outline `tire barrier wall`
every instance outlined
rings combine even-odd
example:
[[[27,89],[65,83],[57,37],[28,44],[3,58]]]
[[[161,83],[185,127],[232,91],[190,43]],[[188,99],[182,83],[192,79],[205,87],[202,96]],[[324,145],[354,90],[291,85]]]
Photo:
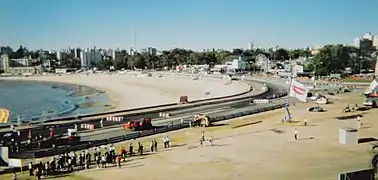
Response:
[[[122,142],[122,141],[131,140],[143,137],[166,132],[173,131],[189,127],[189,123],[185,123],[181,124],[175,124],[167,126],[162,127],[157,129],[135,132],[124,135],[114,137],[106,139],[88,142],[88,144],[84,144],[66,147],[60,147],[55,149],[43,150],[39,150],[32,152],[26,152],[10,153],[9,158],[15,158],[26,159],[37,158],[56,155],[56,154],[60,154],[73,151],[77,151],[90,148],[108,144]],[[210,117],[211,122],[217,122],[231,119],[244,116],[251,115],[259,113],[273,110],[278,109],[285,107],[285,104],[273,104],[266,107],[244,111],[236,112],[233,113]]]

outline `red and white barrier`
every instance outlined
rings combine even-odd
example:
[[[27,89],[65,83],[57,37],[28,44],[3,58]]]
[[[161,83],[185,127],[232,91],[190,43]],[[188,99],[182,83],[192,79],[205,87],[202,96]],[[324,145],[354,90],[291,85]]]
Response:
[[[81,124],[80,127],[82,129],[93,130],[94,128],[94,124]]]
[[[167,118],[171,116],[171,114],[169,113],[164,113],[160,112],[159,115],[159,117]]]
[[[122,117],[117,117],[109,116],[111,117],[106,117],[106,121],[112,121],[119,122],[123,121],[124,118]]]

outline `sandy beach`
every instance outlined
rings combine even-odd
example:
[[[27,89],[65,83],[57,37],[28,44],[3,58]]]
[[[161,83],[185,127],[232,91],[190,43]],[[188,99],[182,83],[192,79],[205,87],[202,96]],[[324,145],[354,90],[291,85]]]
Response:
[[[106,92],[111,100],[111,104],[114,108],[112,110],[126,109],[133,108],[178,102],[180,96],[188,96],[189,101],[236,94],[248,91],[249,87],[247,84],[238,82],[228,83],[222,80],[206,79],[193,80],[189,77],[176,77],[172,76],[156,77],[135,76],[132,74],[119,74],[115,75],[101,74],[92,74],[88,76],[84,75],[41,76],[21,77],[12,77],[0,78],[6,80],[16,80],[37,81],[76,84],[87,86]],[[207,95],[206,92],[210,92]]]

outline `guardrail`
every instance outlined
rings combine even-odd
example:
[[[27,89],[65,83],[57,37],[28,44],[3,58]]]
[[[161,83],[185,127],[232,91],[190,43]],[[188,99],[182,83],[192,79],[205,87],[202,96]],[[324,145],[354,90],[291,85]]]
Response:
[[[87,144],[66,147],[47,150],[39,150],[32,152],[34,153],[26,152],[10,153],[10,158],[20,158],[24,159],[31,158],[37,158],[55,155],[60,154],[67,152],[76,151],[93,147],[97,146],[106,145],[112,143],[117,143],[123,141],[135,139],[147,136],[155,135],[156,134],[163,133],[189,127],[189,123],[184,123],[182,124],[176,124],[165,126],[161,128],[150,130],[135,132],[129,133],[131,134],[122,135],[106,139],[94,141]],[[259,113],[273,110],[281,108],[285,106],[285,104],[273,104],[262,108],[243,111],[227,114],[216,116],[210,117],[211,122],[216,122],[230,119],[245,116]]]

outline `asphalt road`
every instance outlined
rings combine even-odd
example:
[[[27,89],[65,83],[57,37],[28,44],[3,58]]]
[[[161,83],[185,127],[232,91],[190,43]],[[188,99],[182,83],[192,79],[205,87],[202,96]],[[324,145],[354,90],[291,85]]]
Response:
[[[89,141],[100,140],[106,138],[110,138],[128,134],[131,131],[126,131],[121,127],[117,127],[119,128],[114,128],[110,129],[95,131],[96,132],[86,133],[80,134],[82,140]],[[202,112],[202,113],[211,117],[218,116],[226,114],[230,114],[240,112],[244,112],[244,111],[257,109],[271,105],[280,104],[284,102],[284,101],[285,100],[282,99],[266,104],[254,104],[241,108],[226,108],[212,111]],[[172,125],[180,124],[181,122],[181,117],[182,119],[183,117],[184,121],[189,121],[193,119],[193,117],[197,114],[191,114],[185,115],[181,115],[178,117],[171,118],[163,120],[152,122],[156,126]]]

